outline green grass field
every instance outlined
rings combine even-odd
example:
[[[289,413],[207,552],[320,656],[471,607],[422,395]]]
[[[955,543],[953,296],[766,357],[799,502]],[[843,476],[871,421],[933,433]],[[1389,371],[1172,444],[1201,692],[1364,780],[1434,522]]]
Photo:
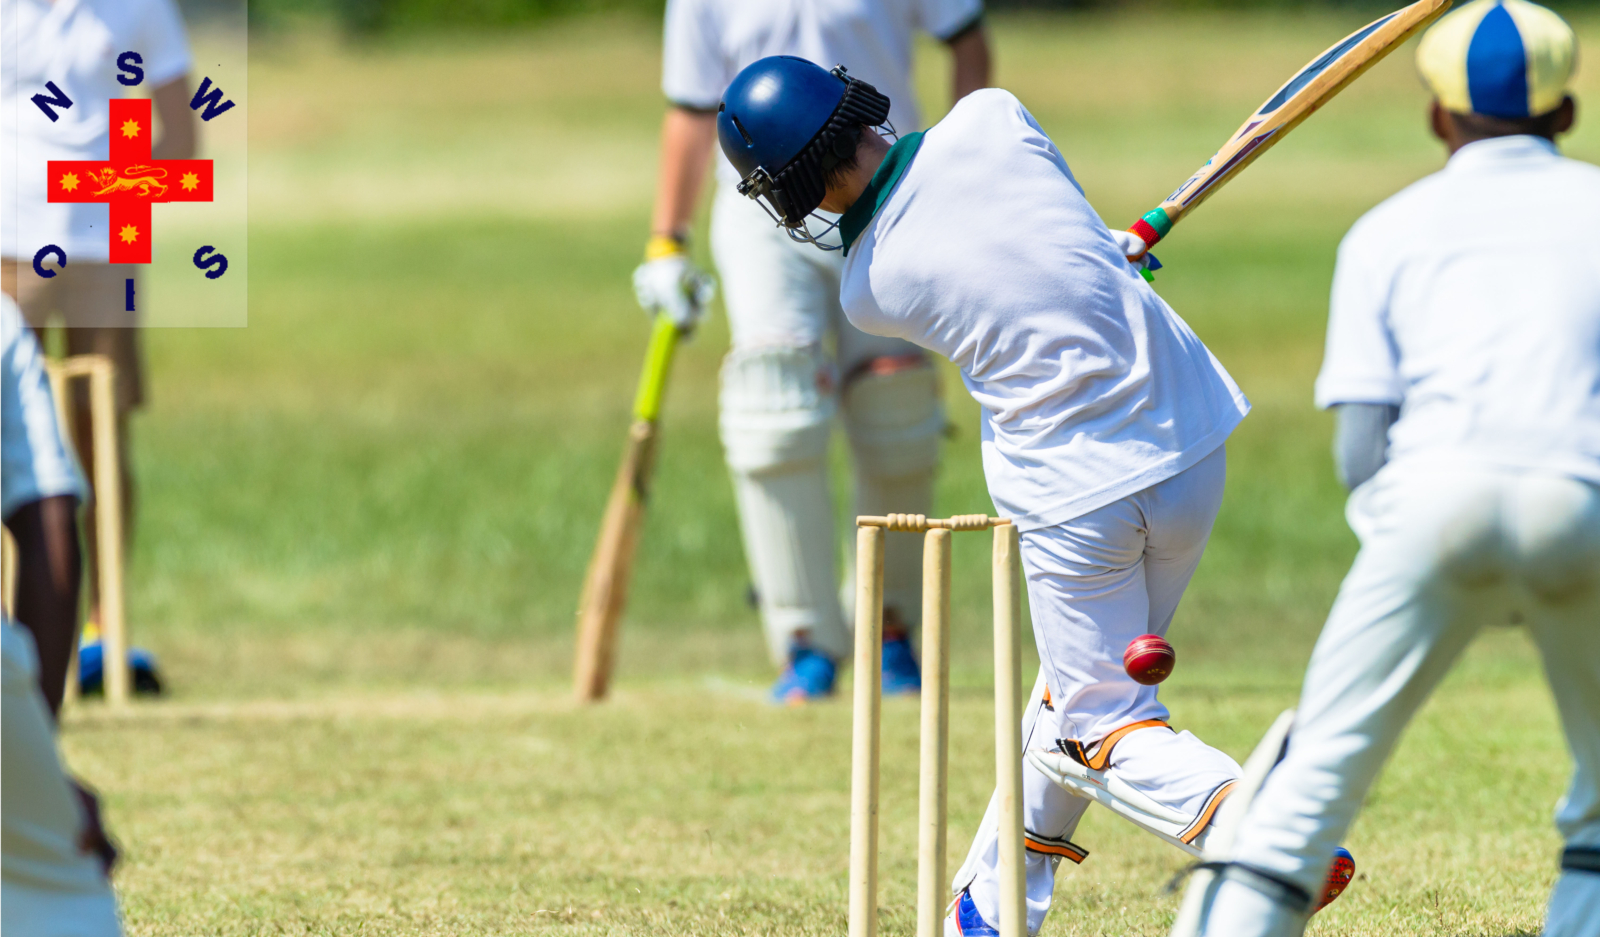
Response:
[[[641,249],[654,173],[659,38],[646,23],[580,21],[530,35],[343,47],[293,34],[258,43],[251,60],[251,304],[248,330],[158,330],[149,335],[154,402],[134,430],[142,488],[129,603],[136,641],[161,655],[173,692],[122,717],[86,703],[66,719],[65,746],[74,765],[104,791],[127,858],[118,878],[132,934],[837,934],[844,931],[849,704],[781,712],[758,700],[771,676],[753,612],[714,426],[715,371],[727,337],[719,317],[681,354],[669,401],[661,466],[622,644],[618,694],[603,708],[576,708],[567,698],[573,602],[622,440],[646,327],[627,282]],[[1379,200],[1441,165],[1407,48],[1386,61],[1187,221],[1163,248],[1159,287],[1236,376],[1256,407],[1230,443],[1230,490],[1209,552],[1172,631],[1183,662],[1164,692],[1178,722],[1242,758],[1278,710],[1293,703],[1306,656],[1354,549],[1327,452],[1331,422],[1310,407],[1335,246],[1348,224]],[[1349,840],[1362,869],[1354,888],[1315,923],[1314,934],[1534,935],[1559,846],[1548,816],[1570,769],[1534,653],[1519,631],[1483,636],[1410,731]],[[1005,18],[994,23],[999,78],[1041,118],[1107,221],[1124,225],[1175,187],[1288,73],[1363,19],[1357,14]],[[1165,934],[1177,901],[1161,891],[1183,857],[1098,810],[1075,836],[1094,856],[1062,872],[1047,935]],[[991,783],[983,545],[958,545],[952,854],[959,862]],[[884,932],[912,930],[915,705],[895,700],[885,708]],[[955,427],[937,495],[941,513],[984,510],[975,406],[950,382]],[[918,64],[930,114],[944,110],[942,52],[926,47]],[[1600,161],[1600,127],[1584,121],[1567,151]],[[1600,102],[1600,73],[1588,68],[1579,95]],[[1600,19],[1579,21],[1585,41],[1600,49]]]

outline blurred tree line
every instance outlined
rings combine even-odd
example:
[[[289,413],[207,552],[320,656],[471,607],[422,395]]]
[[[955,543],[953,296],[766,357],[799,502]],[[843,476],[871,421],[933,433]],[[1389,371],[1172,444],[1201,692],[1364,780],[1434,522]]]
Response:
[[[269,29],[299,20],[334,18],[349,34],[362,35],[440,27],[477,28],[529,26],[554,18],[592,13],[632,13],[652,18],[660,17],[666,0],[249,0],[250,26]],[[1344,7],[1378,10],[1400,6],[1404,0],[987,0],[988,9],[1077,10],[1109,10],[1121,7],[1160,9],[1234,9]],[[1600,7],[1600,0],[1542,0],[1561,11]],[[217,0],[179,0],[186,10],[200,11]]]

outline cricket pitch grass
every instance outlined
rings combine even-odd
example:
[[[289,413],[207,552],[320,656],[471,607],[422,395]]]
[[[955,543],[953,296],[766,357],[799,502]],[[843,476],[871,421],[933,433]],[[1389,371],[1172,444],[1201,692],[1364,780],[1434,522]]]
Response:
[[[129,578],[131,640],[160,654],[173,693],[119,715],[88,701],[65,718],[64,745],[75,768],[102,790],[125,857],[117,878],[131,934],[842,934],[848,830],[849,698],[792,712],[760,701],[771,674],[752,611],[714,424],[715,371],[727,338],[720,312],[682,353],[667,403],[660,469],[621,642],[617,691],[606,705],[580,709],[568,699],[573,604],[624,432],[646,326],[628,287],[646,229],[659,113],[657,34],[647,24],[599,19],[525,36],[339,46],[304,34],[267,38],[252,51],[250,328],[151,332],[152,406],[133,429],[141,487]],[[1378,66],[1161,244],[1160,289],[1232,371],[1256,407],[1229,444],[1229,492],[1208,554],[1172,628],[1180,664],[1163,690],[1176,722],[1242,759],[1279,710],[1293,703],[1306,656],[1354,549],[1327,454],[1331,422],[1310,407],[1336,241],[1363,210],[1441,164],[1407,46]],[[1548,819],[1570,769],[1534,653],[1520,631],[1498,628],[1482,636],[1409,731],[1350,837],[1359,876],[1312,934],[1536,935],[1559,844]],[[1118,228],[1161,200],[1292,70],[1366,16],[1336,15],[996,19],[998,82],[1018,93],[1060,145],[1096,207]],[[1046,935],[1164,935],[1178,902],[1162,890],[1185,857],[1105,812],[1092,811],[1076,836],[1091,858],[1062,868]],[[955,544],[950,864],[959,864],[992,784],[986,543]],[[916,704],[885,701],[882,917],[885,934],[910,934],[915,853]],[[946,384],[954,425],[935,509],[945,514],[986,510],[974,408],[951,373]],[[945,107],[942,52],[924,46],[919,69],[930,115]],[[1600,161],[1600,129],[1583,120],[1567,152]],[[1579,99],[1600,107],[1600,72],[1583,69]],[[1577,21],[1588,46],[1600,49],[1600,19]]]

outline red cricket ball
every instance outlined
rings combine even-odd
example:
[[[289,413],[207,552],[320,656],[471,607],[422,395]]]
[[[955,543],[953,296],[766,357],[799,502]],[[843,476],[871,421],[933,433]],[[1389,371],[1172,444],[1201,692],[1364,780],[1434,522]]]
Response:
[[[1170,676],[1175,665],[1176,656],[1172,645],[1161,636],[1153,634],[1147,634],[1136,638],[1129,644],[1123,656],[1125,671],[1137,682],[1144,685],[1158,684]]]

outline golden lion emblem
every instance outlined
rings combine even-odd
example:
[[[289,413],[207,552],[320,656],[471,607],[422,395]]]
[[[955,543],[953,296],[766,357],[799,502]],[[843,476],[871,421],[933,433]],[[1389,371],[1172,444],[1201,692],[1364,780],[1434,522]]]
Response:
[[[109,167],[94,171],[91,176],[99,187],[93,194],[97,196],[119,193],[132,193],[144,197],[161,197],[167,190],[167,185],[159,181],[168,175],[167,169],[144,165],[131,165],[123,168]]]

